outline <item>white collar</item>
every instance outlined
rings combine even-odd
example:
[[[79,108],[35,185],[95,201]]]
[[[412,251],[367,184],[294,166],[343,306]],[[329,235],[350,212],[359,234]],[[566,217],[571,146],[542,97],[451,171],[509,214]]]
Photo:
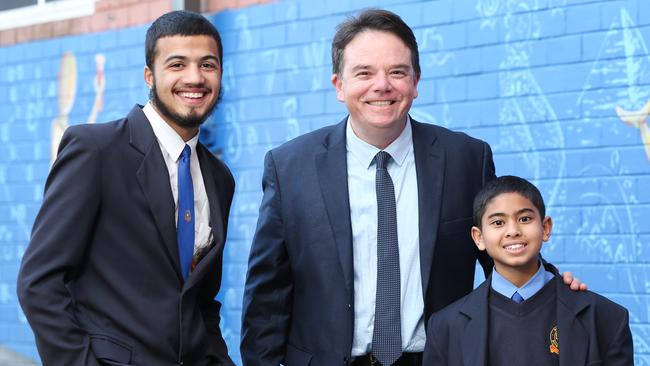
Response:
[[[195,153],[198,140],[199,132],[193,138],[186,142],[178,134],[160,115],[149,101],[142,109],[145,115],[149,121],[156,137],[164,150],[176,161],[178,160],[186,144],[190,146],[192,153]]]

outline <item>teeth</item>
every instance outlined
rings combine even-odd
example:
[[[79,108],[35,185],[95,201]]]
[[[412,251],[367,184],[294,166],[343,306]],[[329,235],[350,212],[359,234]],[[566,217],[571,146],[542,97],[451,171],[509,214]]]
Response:
[[[368,102],[368,104],[375,106],[386,106],[392,104],[392,101],[370,101],[372,102]]]
[[[504,246],[504,250],[505,249],[509,251],[516,251],[524,247],[524,244],[511,244],[513,245],[508,245]]]
[[[181,92],[179,93],[182,97],[191,98],[199,98],[203,97],[203,93],[197,92]]]

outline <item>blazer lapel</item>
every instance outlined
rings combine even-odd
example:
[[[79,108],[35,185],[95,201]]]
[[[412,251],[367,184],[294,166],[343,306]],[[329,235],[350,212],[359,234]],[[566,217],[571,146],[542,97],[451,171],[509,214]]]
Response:
[[[435,146],[435,141],[437,137],[434,132],[411,118],[412,126],[414,155],[416,168],[418,192],[419,238],[420,257],[423,297],[427,298],[427,292],[436,241],[440,212],[444,179],[445,156],[443,150]]]
[[[579,314],[590,305],[581,295],[572,293],[569,287],[565,285],[560,277],[556,276],[553,281],[556,281],[557,301],[557,314],[559,341],[559,352],[560,366],[566,366],[585,365],[587,360],[589,345],[589,336],[579,319]]]
[[[350,292],[353,288],[352,236],[347,175],[347,158],[345,132],[347,118],[336,126],[323,142],[325,151],[316,154],[315,161],[321,192],[336,243],[339,258],[346,285]]]
[[[468,318],[468,323],[464,329],[462,341],[462,353],[463,365],[468,366],[487,365],[487,350],[488,312],[489,302],[488,298],[491,280],[489,278],[467,297],[459,312]]]
[[[147,200],[156,225],[158,229],[169,257],[180,281],[181,277],[176,235],[176,226],[174,217],[175,211],[175,205],[171,189],[169,176],[163,156],[152,129],[140,106],[135,106],[129,113],[127,117],[130,131],[130,144],[144,155],[142,162],[136,173],[136,177],[142,191]]]

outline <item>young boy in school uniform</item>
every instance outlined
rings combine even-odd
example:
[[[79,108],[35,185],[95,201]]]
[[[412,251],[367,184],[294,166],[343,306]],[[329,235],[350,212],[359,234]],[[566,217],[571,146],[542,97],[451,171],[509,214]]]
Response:
[[[628,313],[625,308],[593,292],[574,292],[564,285],[561,278],[548,271],[541,263],[539,254],[542,244],[551,236],[552,220],[545,213],[545,206],[540,192],[534,185],[522,178],[511,176],[502,176],[485,185],[474,200],[474,226],[471,233],[478,248],[487,251],[495,263],[491,276],[471,293],[433,315],[428,322],[423,365],[493,365],[523,365],[527,366],[544,365],[576,366],[583,365],[633,365],[633,343],[628,321]]]

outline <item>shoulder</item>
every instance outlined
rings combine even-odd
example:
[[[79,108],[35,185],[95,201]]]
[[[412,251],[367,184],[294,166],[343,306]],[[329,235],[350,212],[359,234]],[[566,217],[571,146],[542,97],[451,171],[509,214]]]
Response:
[[[559,289],[559,299],[570,311],[592,317],[598,322],[609,321],[620,321],[628,318],[628,314],[627,309],[606,297],[591,291],[573,291],[563,283],[561,277],[556,275],[557,288]]]
[[[476,308],[482,306],[481,301],[481,297],[479,294],[479,289],[477,288],[468,294],[448,305],[442,309],[432,314],[428,322],[428,329],[436,332],[442,329],[450,327],[458,321],[464,321],[472,317],[466,313],[466,308]]]
[[[92,140],[96,143],[104,145],[108,138],[110,142],[110,137],[124,132],[129,121],[127,118],[120,118],[120,119],[108,122],[94,123],[83,123],[70,126],[65,130],[64,137],[74,137],[85,140]]]
[[[437,144],[439,143],[446,147],[457,149],[466,149],[471,148],[483,150],[488,144],[484,141],[473,137],[463,132],[458,131],[454,131],[444,127],[432,124],[419,122],[412,119],[412,123],[414,138],[418,138],[424,135],[435,139]]]
[[[339,123],[334,125],[326,126],[299,136],[286,142],[271,150],[271,154],[278,156],[289,154],[294,154],[297,152],[306,152],[322,150],[324,145],[328,139],[328,138],[337,127],[341,127]]]
[[[622,319],[627,317],[628,312],[626,308],[604,296],[594,292],[590,291],[586,291],[583,293],[576,293],[575,296],[580,296],[586,298],[594,308],[597,318]]]
[[[87,123],[69,126],[64,133],[62,139],[61,146],[65,146],[71,143],[83,144],[96,149],[102,149],[107,147],[114,146],[115,139],[126,133],[126,125],[129,121],[125,118],[113,121],[102,123]]]

